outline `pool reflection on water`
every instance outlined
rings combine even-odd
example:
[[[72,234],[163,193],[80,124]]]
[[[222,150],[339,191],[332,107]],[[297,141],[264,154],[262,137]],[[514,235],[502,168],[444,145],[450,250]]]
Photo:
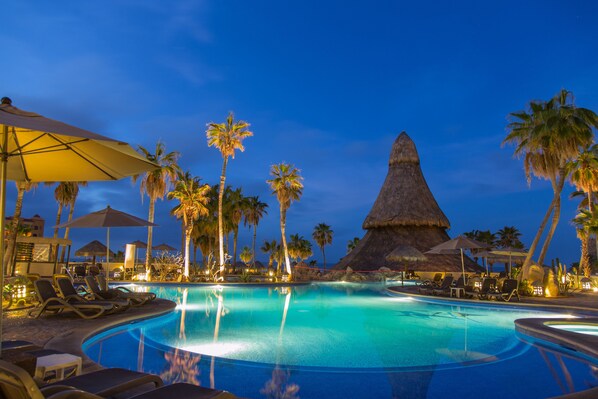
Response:
[[[151,287],[153,291],[178,303],[177,311],[169,315],[117,328],[96,336],[86,343],[84,349],[92,359],[105,366],[122,367],[156,373],[169,382],[185,381],[226,390],[247,398],[303,397],[360,398],[482,397],[489,398],[506,396],[540,398],[586,389],[598,383],[595,363],[540,345],[530,345],[517,339],[513,325],[514,318],[532,317],[535,313],[513,309],[501,310],[420,302],[407,297],[386,296],[383,285],[314,284],[307,286],[268,288],[194,287],[166,288],[162,286]]]

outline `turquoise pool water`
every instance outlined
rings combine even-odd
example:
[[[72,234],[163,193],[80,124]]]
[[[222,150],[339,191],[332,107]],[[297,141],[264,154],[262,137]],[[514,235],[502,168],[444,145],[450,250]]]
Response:
[[[183,380],[227,390],[248,398],[277,397],[277,393],[286,392],[296,397],[435,397],[444,390],[441,384],[448,384],[459,397],[478,397],[480,389],[495,380],[495,387],[483,397],[546,397],[565,393],[571,387],[556,380],[553,368],[562,369],[561,364],[566,364],[568,374],[575,376],[573,390],[584,389],[598,382],[592,362],[568,354],[562,355],[549,348],[522,342],[515,333],[513,321],[517,318],[563,316],[544,312],[482,306],[465,306],[419,301],[407,296],[390,296],[383,285],[365,284],[330,283],[288,287],[204,287],[188,286],[174,287],[154,286],[149,288],[160,296],[178,302],[177,310],[172,314],[107,331],[86,342],[84,350],[93,359],[106,366],[118,366],[158,373],[171,382]]]

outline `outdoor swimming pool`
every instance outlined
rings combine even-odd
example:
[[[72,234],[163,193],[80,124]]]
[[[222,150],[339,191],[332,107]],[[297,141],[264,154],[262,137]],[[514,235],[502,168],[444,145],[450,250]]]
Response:
[[[95,361],[105,366],[130,368],[159,374],[168,382],[185,381],[227,390],[246,398],[275,398],[286,392],[288,398],[340,398],[505,397],[545,398],[598,385],[598,365],[548,346],[527,344],[518,338],[513,322],[517,318],[558,316],[549,313],[512,308],[481,306],[463,306],[439,302],[425,302],[406,296],[390,296],[381,284],[328,283],[286,287],[150,286],[151,291],[180,304],[172,314],[112,329],[85,342],[84,351]]]

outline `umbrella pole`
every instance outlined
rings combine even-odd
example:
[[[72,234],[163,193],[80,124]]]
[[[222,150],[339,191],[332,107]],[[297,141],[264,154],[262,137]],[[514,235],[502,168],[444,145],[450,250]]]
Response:
[[[7,169],[8,155],[7,151],[8,141],[8,126],[4,125],[3,137],[1,150],[0,175],[1,182],[0,183],[0,241],[0,289],[4,290],[4,277],[5,271],[4,256],[5,218],[6,181],[7,177]],[[2,306],[0,306],[0,357],[2,353],[2,348],[1,344],[2,340],[2,325],[3,313]]]
[[[103,288],[108,291],[109,274],[110,270],[110,261],[109,257],[110,249],[110,229],[108,226],[107,231],[107,249],[106,258],[107,264],[106,277],[106,287]]]
[[[465,274],[464,265],[464,257],[463,248],[460,248],[461,255],[462,269],[462,274],[464,286],[467,286]]]

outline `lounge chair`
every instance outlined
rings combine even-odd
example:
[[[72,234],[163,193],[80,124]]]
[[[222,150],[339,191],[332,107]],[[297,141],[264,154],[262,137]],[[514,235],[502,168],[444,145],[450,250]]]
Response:
[[[156,294],[152,292],[136,292],[122,286],[117,286],[114,290],[119,290],[129,296],[137,297],[151,301],[156,299]],[[100,287],[108,287],[107,282],[105,276],[101,274],[95,277]]]
[[[58,296],[51,282],[45,279],[41,279],[34,282],[36,293],[40,302],[39,306],[33,309],[29,312],[29,316],[37,318],[47,311],[56,314],[60,313],[66,310],[72,311],[82,318],[89,319],[95,318],[107,312],[114,310],[114,305],[108,304],[70,303]]]
[[[58,289],[65,300],[70,303],[106,304],[113,305],[115,311],[122,311],[127,309],[131,306],[131,302],[128,300],[119,299],[109,300],[98,300],[85,298],[79,294],[68,276],[62,276],[55,279]]]
[[[418,285],[418,290],[420,294],[424,294],[429,295],[433,294],[433,289],[439,287],[442,279],[442,273],[436,273],[433,279],[432,280],[428,279],[423,281],[422,283]]]
[[[126,299],[130,300],[132,306],[139,306],[145,304],[149,299],[134,295],[128,294],[120,290],[115,289],[101,290],[99,284],[94,276],[86,276],[85,281],[89,292],[93,294],[96,299],[103,300],[111,300]]]
[[[507,279],[503,281],[502,290],[494,292],[488,294],[488,296],[493,298],[502,300],[507,302],[511,300],[513,296],[516,296],[518,302],[520,300],[518,292],[518,281],[515,279]]]
[[[442,281],[440,287],[433,289],[433,294],[436,295],[447,295],[450,293],[450,289],[454,279],[452,276],[446,276]]]
[[[129,398],[132,399],[156,399],[168,397],[175,397],[179,399],[233,399],[237,397],[227,392],[206,388],[184,383],[180,383],[164,386],[159,376],[116,368],[105,369],[70,378],[39,388],[29,374],[19,367],[7,362],[0,360],[0,393],[3,397],[13,399],[99,399],[116,396],[144,386],[154,385],[154,389]]]
[[[492,295],[497,292],[496,291],[497,280],[494,278],[486,278],[482,281],[482,285],[480,289],[477,293],[477,297],[480,299],[490,299],[491,295]]]

